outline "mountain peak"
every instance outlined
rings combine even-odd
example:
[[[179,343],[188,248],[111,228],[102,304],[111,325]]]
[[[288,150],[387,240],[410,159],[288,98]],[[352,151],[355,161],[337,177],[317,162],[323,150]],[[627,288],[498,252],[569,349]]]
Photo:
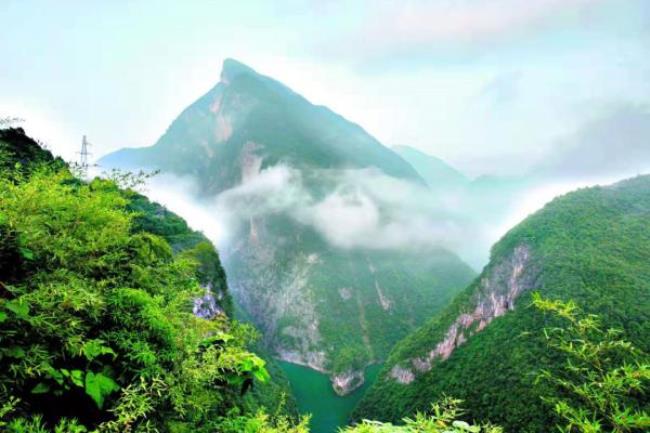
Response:
[[[243,63],[231,58],[226,58],[223,63],[222,67],[221,76],[221,81],[227,84],[233,79],[238,76],[244,74],[248,74],[257,75],[256,71],[251,68]]]

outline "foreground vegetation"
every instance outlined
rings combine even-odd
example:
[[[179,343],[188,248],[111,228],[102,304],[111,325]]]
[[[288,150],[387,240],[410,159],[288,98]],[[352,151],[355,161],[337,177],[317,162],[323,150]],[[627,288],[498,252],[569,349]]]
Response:
[[[0,383],[1,429],[16,432],[148,431],[195,432],[221,431],[221,424],[240,414],[253,413],[262,405],[249,391],[256,383],[271,393],[265,361],[247,349],[256,336],[255,331],[228,318],[230,303],[224,274],[213,247],[199,234],[188,229],[184,222],[136,193],[122,190],[112,181],[96,179],[89,182],[81,182],[67,168],[17,130],[4,131],[0,140]],[[193,315],[194,300],[204,295],[208,286],[220,301],[210,318]]]

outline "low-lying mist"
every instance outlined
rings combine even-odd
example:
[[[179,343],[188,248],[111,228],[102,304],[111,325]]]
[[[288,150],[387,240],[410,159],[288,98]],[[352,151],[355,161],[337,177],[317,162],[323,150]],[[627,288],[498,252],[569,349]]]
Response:
[[[390,177],[374,169],[298,169],[285,163],[265,168],[239,185],[212,196],[203,196],[194,178],[162,173],[148,180],[146,194],[186,219],[192,227],[203,232],[223,251],[227,251],[240,225],[252,219],[277,214],[287,215],[298,223],[310,226],[334,247],[345,249],[357,248],[425,251],[429,248],[445,248],[455,252],[478,271],[488,262],[490,246],[515,225],[558,195],[583,187],[609,184],[636,173],[627,173],[580,177],[562,176],[537,176],[529,178],[477,179],[465,188],[442,192],[411,182]]]
[[[203,231],[220,247],[230,242],[229,236],[239,224],[253,218],[282,213],[289,216],[298,223],[310,226],[332,245],[341,248],[398,249],[435,246],[458,248],[465,231],[461,223],[462,217],[440,197],[433,196],[425,186],[387,176],[374,169],[358,169],[338,170],[314,169],[307,172],[282,164],[263,169],[254,177],[215,196],[202,197],[193,178],[161,174],[149,180],[147,194],[188,220],[194,227]],[[312,186],[316,179],[319,187]]]

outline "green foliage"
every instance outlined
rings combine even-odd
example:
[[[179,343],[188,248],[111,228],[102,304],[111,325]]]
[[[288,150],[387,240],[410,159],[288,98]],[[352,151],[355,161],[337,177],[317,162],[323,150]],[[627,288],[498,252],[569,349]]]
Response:
[[[3,428],[10,432],[73,432],[91,430],[106,432],[141,431],[171,431],[173,426],[195,432],[214,431],[218,419],[235,409],[245,410],[242,394],[256,382],[269,380],[264,361],[245,349],[255,333],[221,315],[209,320],[192,315],[192,299],[204,292],[199,285],[201,262],[191,254],[174,254],[165,240],[134,225],[135,214],[129,209],[129,197],[111,181],[96,180],[81,184],[66,170],[44,167],[24,172],[3,172],[0,178],[0,248],[3,264],[0,276],[0,397]],[[210,255],[207,246],[199,243],[200,255]]]
[[[219,431],[223,433],[309,433],[308,422],[309,424],[309,417],[303,417],[297,422],[285,416],[281,415],[270,416],[263,411],[259,411],[252,416],[232,416],[223,418],[219,426]]]
[[[459,419],[464,413],[460,406],[461,400],[445,397],[439,402],[431,405],[430,411],[416,413],[414,417],[403,419],[401,424],[382,423],[377,421],[365,420],[356,425],[340,429],[340,433],[504,433],[501,428],[488,423],[481,425],[471,424]],[[223,433],[308,433],[309,417],[303,417],[297,422],[281,415],[270,416],[263,412],[259,412],[253,416],[231,416],[223,418],[218,430]]]
[[[459,406],[460,400],[446,397],[440,402],[432,405],[429,413],[424,413],[420,412],[416,413],[415,418],[405,418],[402,425],[396,425],[374,421],[364,420],[358,425],[344,429],[341,433],[482,433],[501,433],[504,431],[499,427],[488,424],[480,425],[473,425],[458,419],[463,413]]]
[[[8,119],[4,124],[0,118],[0,170],[6,176],[20,176],[30,171],[32,167],[45,163],[61,168],[65,168],[65,163],[60,159],[55,159],[49,151],[44,149],[36,142],[25,135],[24,131],[20,128],[7,128],[6,126],[11,124],[14,119]]]
[[[144,196],[132,190],[123,192],[129,198],[127,209],[132,212],[132,230],[152,233],[165,239],[169,244],[174,252],[181,254],[183,258],[198,263],[197,274],[201,286],[208,287],[217,298],[221,307],[227,315],[232,315],[233,311],[232,300],[228,291],[225,272],[221,264],[219,256],[214,247],[202,233],[192,230],[183,219],[156,203],[150,201]],[[130,179],[128,184],[138,184],[135,180]]]
[[[613,328],[603,329],[600,318],[592,314],[583,314],[575,303],[544,299],[536,293],[533,300],[535,306],[542,311],[561,318],[568,324],[562,327],[546,328],[544,332],[550,347],[564,359],[564,368],[556,371],[544,370],[538,379],[552,384],[554,394],[544,397],[563,422],[559,429],[564,433],[641,432],[650,430],[650,415],[648,411],[648,395],[650,391],[650,356],[623,339],[621,331]]]
[[[101,373],[96,374],[89,370],[85,375],[85,391],[94,401],[101,410],[103,406],[105,398],[112,393],[119,390],[120,386],[111,378]],[[79,370],[75,370],[72,372],[77,372],[77,381],[73,380],[74,384],[79,384],[80,376],[84,374]]]

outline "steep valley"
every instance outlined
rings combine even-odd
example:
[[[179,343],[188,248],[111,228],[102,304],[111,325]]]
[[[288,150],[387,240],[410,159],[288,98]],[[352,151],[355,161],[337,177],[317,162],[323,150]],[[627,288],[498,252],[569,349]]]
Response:
[[[293,393],[296,399],[298,408],[301,413],[311,414],[310,426],[312,433],[334,433],[348,424],[352,411],[365,392],[374,382],[381,368],[379,364],[368,366],[364,372],[366,380],[363,386],[342,398],[332,389],[330,380],[327,375],[306,367],[291,363],[280,361],[280,365],[291,383]]]
[[[215,211],[215,216],[227,214],[228,241],[219,246],[233,296],[249,318],[262,332],[265,346],[275,357],[329,374],[335,391],[343,396],[364,384],[364,367],[384,360],[394,344],[448,303],[476,275],[470,267],[426,233],[426,227],[412,229],[413,239],[400,240],[398,229],[424,223],[400,205],[404,191],[427,191],[426,183],[408,163],[357,126],[325,108],[313,105],[278,82],[255,72],[247,66],[230,59],[224,62],[220,83],[181,113],[153,147],[121,150],[100,160],[102,167],[159,169],[164,175],[188,177],[196,186],[193,196],[186,198]]]

